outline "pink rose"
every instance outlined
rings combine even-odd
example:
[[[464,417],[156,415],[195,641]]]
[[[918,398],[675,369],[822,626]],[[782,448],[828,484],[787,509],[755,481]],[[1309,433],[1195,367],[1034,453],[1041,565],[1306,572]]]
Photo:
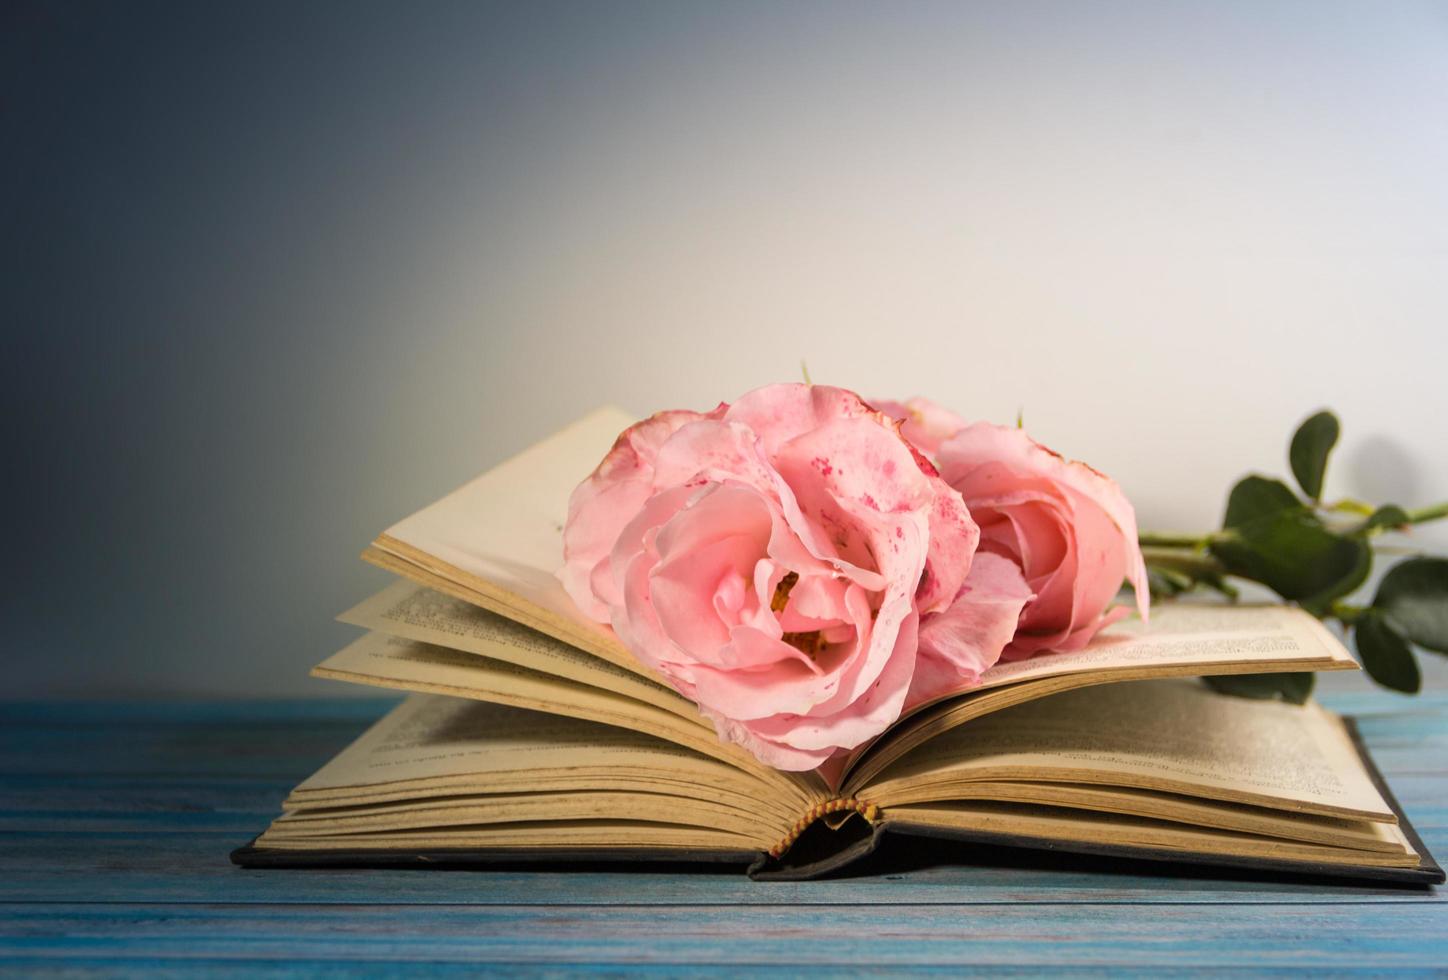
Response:
[[[980,551],[1006,558],[1020,568],[1035,597],[1024,609],[1016,635],[1002,657],[1016,660],[1043,650],[1064,652],[1082,649],[1098,631],[1128,614],[1127,608],[1111,606],[1124,580],[1131,581],[1142,618],[1148,616],[1149,596],[1133,508],[1115,482],[1083,463],[1068,460],[1033,441],[1019,429],[978,422],[960,429],[939,443],[936,457],[943,479],[960,492],[981,529]]]
[[[888,400],[874,400],[870,403],[880,411],[901,422],[901,433],[930,459],[934,460],[941,442],[969,424],[964,419],[952,412],[924,398],[914,397],[902,403]]]
[[[979,532],[962,502],[884,416],[842,388],[793,384],[763,387],[709,413],[661,412],[624,432],[594,473],[573,492],[564,533],[565,566],[559,576],[581,611],[611,625],[626,647],[699,705],[725,739],[743,745],[768,764],[787,770],[806,770],[883,732],[909,703],[974,683],[975,674],[997,658],[1029,594],[1014,566],[990,557],[969,581]]]

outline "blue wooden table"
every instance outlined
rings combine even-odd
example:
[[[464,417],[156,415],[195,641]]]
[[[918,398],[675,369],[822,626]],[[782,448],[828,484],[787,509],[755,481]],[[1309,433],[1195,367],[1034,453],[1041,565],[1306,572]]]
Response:
[[[810,966],[862,973],[932,967],[1158,974],[1191,968],[1317,968],[1331,970],[1436,970],[1448,966],[1448,889],[1375,888],[1297,880],[1267,882],[1219,871],[1185,877],[1154,874],[1152,864],[1065,859],[958,846],[891,846],[858,876],[812,883],[753,883],[740,876],[684,870],[331,871],[293,872],[237,870],[226,855],[267,825],[286,792],[386,710],[391,700],[181,704],[13,704],[0,707],[0,970],[77,974],[268,971],[299,974],[475,971],[481,963],[519,972],[593,967],[628,972],[731,974],[744,964],[791,974]],[[1357,715],[1375,757],[1426,842],[1440,859],[1448,857],[1448,697],[1441,689],[1410,699],[1362,690],[1324,694],[1331,707]]]

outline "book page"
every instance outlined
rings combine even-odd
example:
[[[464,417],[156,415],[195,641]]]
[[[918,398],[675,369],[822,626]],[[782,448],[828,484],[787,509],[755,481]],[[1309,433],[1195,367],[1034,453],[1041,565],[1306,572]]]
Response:
[[[622,430],[637,420],[615,407],[598,410],[389,528],[373,545],[394,560],[380,565],[491,609],[600,656],[628,669],[643,670],[606,627],[589,621],[578,611],[554,575],[562,565],[562,534],[569,496],[605,456]]]
[[[1167,603],[1154,608],[1149,626],[1134,617],[1098,635],[1086,649],[1073,653],[1040,655],[1026,660],[997,664],[985,672],[980,685],[914,708],[877,740],[854,751],[840,767],[845,786],[859,788],[898,758],[947,731],[995,711],[1078,687],[1173,676],[1358,669],[1355,659],[1323,625],[1303,611],[1285,606]]]
[[[969,802],[1022,804],[1102,812],[1278,838],[1366,850],[1401,852],[1392,824],[1368,820],[1271,809],[1265,807],[1152,790],[1054,782],[968,781],[952,781],[947,788],[924,783],[912,789],[891,788],[888,799],[891,810],[903,805],[936,806],[942,802],[942,793],[948,792],[950,804]]]
[[[1394,814],[1373,785],[1339,719],[1315,704],[1299,705],[1228,697],[1189,680],[1160,680],[1101,686],[1068,692],[991,714],[932,739],[894,763],[871,782],[864,795],[886,807],[892,791],[933,787],[945,801],[952,783],[994,779],[1055,781],[1152,789],[1278,808],[1392,821]]]
[[[399,581],[337,617],[340,621],[402,638],[484,656],[633,698],[696,721],[700,718],[697,707],[672,689],[584,652],[571,645],[478,606],[407,581]]]
[[[584,767],[603,769],[647,768],[707,781],[726,769],[726,765],[645,733],[575,718],[448,696],[414,693],[295,789],[298,795],[325,790],[458,775],[497,776],[507,773],[533,774]]]
[[[1150,625],[1136,618],[1115,624],[1077,653],[1049,653],[1026,660],[995,664],[980,677],[980,689],[1075,673],[1109,670],[1113,672],[1140,667],[1250,664],[1255,672],[1266,672],[1278,664],[1323,663],[1314,670],[1353,670],[1358,664],[1329,630],[1301,609],[1277,605],[1189,604],[1169,601],[1152,608]]]
[[[721,829],[753,838],[761,850],[774,844],[788,832],[789,822],[768,823],[755,807],[740,806],[727,799],[651,791],[579,790],[560,792],[491,793],[447,798],[428,803],[364,805],[345,808],[303,809],[286,813],[271,824],[268,835],[299,838],[445,828],[474,828],[485,825],[538,821],[585,820],[621,820],[680,824]]]
[[[758,840],[721,829],[666,823],[598,819],[520,822],[505,824],[313,837],[274,835],[270,829],[256,841],[258,848],[304,852],[329,851],[398,851],[411,855],[439,850],[527,852],[529,858],[550,856],[539,852],[562,852],[586,860],[598,857],[594,852],[613,849],[627,852],[630,860],[643,860],[637,849],[657,849],[656,860],[696,860],[704,852],[712,852],[720,859],[746,864],[755,859],[761,849]]]
[[[350,644],[314,669],[313,675],[403,690],[442,694],[488,701],[626,728],[675,743],[730,765],[790,798],[802,802],[820,795],[824,788],[812,774],[779,772],[763,765],[745,750],[720,741],[713,729],[698,718],[690,719],[626,697],[492,659],[373,632]]]
[[[647,770],[609,769],[545,770],[526,780],[523,772],[472,774],[469,783],[454,777],[430,780],[410,795],[351,796],[339,803],[335,795],[318,793],[289,799],[286,813],[275,822],[292,828],[305,826],[309,833],[345,832],[349,829],[396,829],[404,827],[456,825],[529,819],[530,806],[537,803],[546,819],[643,817],[638,808],[646,805],[654,814],[649,818],[682,823],[672,807],[702,803],[705,812],[726,812],[732,820],[744,815],[750,825],[742,832],[755,833],[768,826],[776,841],[795,823],[799,815],[761,805],[756,793],[664,777]],[[398,784],[380,784],[392,790]]]
[[[1063,811],[1052,807],[981,803],[941,804],[897,807],[892,819],[901,827],[953,828],[1003,836],[1018,844],[1021,838],[1033,838],[1054,847],[1070,842],[1177,852],[1188,858],[1194,853],[1225,855],[1269,861],[1323,862],[1342,865],[1409,868],[1418,866],[1420,859],[1397,828],[1386,828],[1385,834],[1394,840],[1395,849],[1371,851],[1293,842],[1222,830],[1188,827],[1165,822],[1113,814]]]
[[[576,719],[443,696],[412,695],[295,789],[286,804],[289,812],[273,824],[267,843],[285,838],[545,820],[626,819],[715,827],[768,844],[781,837],[795,816],[789,808],[760,805],[761,788],[725,764],[637,732]],[[441,784],[455,791],[465,775],[474,790],[469,796],[446,791],[430,798],[424,789],[408,801],[340,802],[336,792],[401,783]],[[649,773],[653,781],[626,777]]]
[[[1150,625],[1134,617],[1117,624],[1097,636],[1086,649],[1072,653],[1049,653],[1018,661],[998,663],[983,673],[977,690],[1074,673],[1101,671],[1117,672],[1141,667],[1250,665],[1254,672],[1267,672],[1284,664],[1296,671],[1302,663],[1321,663],[1312,670],[1356,669],[1356,662],[1344,647],[1319,621],[1298,608],[1279,605],[1248,605],[1172,602],[1153,605]]]

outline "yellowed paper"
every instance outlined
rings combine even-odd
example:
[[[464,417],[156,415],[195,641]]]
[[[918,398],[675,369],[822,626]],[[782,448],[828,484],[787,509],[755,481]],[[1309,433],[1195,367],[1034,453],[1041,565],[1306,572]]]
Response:
[[[983,674],[979,689],[1078,673],[1121,672],[1138,667],[1208,667],[1234,663],[1250,667],[1255,671],[1267,671],[1284,664],[1295,670],[1302,663],[1320,664],[1310,669],[1356,669],[1356,661],[1322,624],[1302,610],[1287,606],[1171,603],[1154,606],[1149,625],[1134,618],[1121,622],[1099,635],[1086,649],[1073,653],[1043,654],[1026,660],[998,663]]]
[[[337,617],[343,622],[418,642],[476,654],[621,695],[659,707],[700,723],[697,706],[671,689],[584,652],[570,644],[531,629],[489,610],[407,581],[399,581]]]
[[[1262,838],[1233,832],[1181,826],[1160,821],[1109,814],[1059,810],[1055,808],[992,804],[955,803],[897,807],[893,816],[903,824],[957,828],[1053,842],[1072,842],[1149,848],[1169,852],[1220,854],[1265,860],[1285,860],[1382,867],[1416,867],[1420,859],[1399,833],[1400,851],[1368,851]]]
[[[997,664],[986,672],[980,685],[921,707],[901,719],[875,743],[856,749],[841,767],[848,787],[859,788],[900,757],[952,729],[996,711],[1077,688],[1160,677],[1284,671],[1316,671],[1356,669],[1356,661],[1320,623],[1300,610],[1277,606],[1196,605],[1172,604],[1155,610],[1150,625],[1131,619],[1099,635],[1085,650],[1066,654],[1045,654],[1027,660]]]
[[[598,410],[389,528],[373,545],[398,561],[389,568],[487,607],[625,667],[646,673],[605,628],[582,617],[554,575],[562,564],[562,533],[570,492],[599,464],[621,431],[637,420],[614,407]],[[430,572],[438,578],[429,582],[423,575]],[[446,588],[449,584],[461,587],[461,591]]]
[[[360,683],[488,701],[579,718],[641,732],[680,745],[729,764],[786,794],[802,800],[818,798],[825,791],[822,783],[810,773],[782,773],[765,766],[738,746],[721,742],[711,727],[626,697],[479,656],[371,632],[314,668],[313,674]]]
[[[413,694],[295,789],[295,793],[460,775],[491,777],[514,773],[542,777],[552,771],[590,769],[653,770],[707,783],[732,767],[642,732],[581,719],[449,696]]]
[[[285,815],[273,822],[270,834],[294,838],[409,831],[540,821],[605,819],[678,824],[720,829],[751,838],[761,850],[769,847],[785,834],[789,824],[771,824],[757,813],[712,800],[653,793],[605,790],[562,793],[531,792],[475,796],[425,805],[362,807],[343,812],[301,812]]]
[[[1368,820],[1279,811],[1268,808],[1143,789],[1055,782],[987,781],[974,779],[947,783],[923,783],[912,788],[898,787],[890,790],[884,798],[872,797],[871,802],[893,808],[913,804],[928,805],[971,801],[1027,804],[1097,811],[1256,835],[1368,850],[1401,852],[1401,846],[1393,825]]]
[[[1225,697],[1192,680],[1159,680],[1102,686],[1059,694],[980,718],[924,743],[871,780],[870,799],[888,806],[892,790],[935,785],[947,799],[951,782],[1001,779],[1069,782],[1153,789],[1288,809],[1393,821],[1392,811],[1366,775],[1356,751],[1338,719],[1315,704],[1299,705]]]
[[[568,852],[640,848],[685,849],[726,853],[746,860],[760,849],[754,839],[720,829],[693,827],[675,824],[609,820],[572,820],[564,821],[528,822],[476,827],[299,838],[272,834],[270,830],[257,840],[258,846],[283,850],[307,851],[381,849],[415,852],[436,849],[518,849]]]

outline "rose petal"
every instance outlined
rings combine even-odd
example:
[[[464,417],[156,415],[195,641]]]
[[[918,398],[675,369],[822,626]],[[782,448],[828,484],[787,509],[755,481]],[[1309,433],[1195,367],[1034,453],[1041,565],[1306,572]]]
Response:
[[[935,497],[930,513],[930,540],[925,566],[915,597],[921,615],[937,612],[946,607],[958,592],[968,574],[980,540],[980,531],[960,494],[937,479],[931,479]]]
[[[995,461],[1015,470],[1039,473],[1061,485],[1073,489],[1104,510],[1129,545],[1125,578],[1133,585],[1138,610],[1144,620],[1149,615],[1149,595],[1144,561],[1140,552],[1135,514],[1129,500],[1114,481],[1083,463],[1066,459],[1031,440],[1022,430],[978,422],[952,436],[939,447],[942,475],[947,483],[959,488],[958,479],[967,471],[983,463]]]
[[[977,685],[981,674],[996,662],[1014,635],[1023,610],[1034,596],[1016,563],[992,553],[976,554],[971,573],[957,598],[947,610],[921,620],[919,657],[907,704],[912,707]]]
[[[662,627],[675,644],[701,663],[722,664],[721,654],[730,641],[730,628],[715,609],[714,597],[722,579],[731,578],[737,583],[737,594],[742,601],[744,576],[754,565],[763,543],[742,534],[718,539],[700,547],[668,555],[650,570],[648,586],[653,609]]]
[[[768,458],[774,458],[783,444],[837,420],[863,417],[881,419],[885,418],[854,393],[845,389],[822,385],[792,384],[777,384],[756,389],[743,395],[727,408],[722,417],[727,421],[740,423],[759,435],[763,450]]]
[[[773,765],[798,770],[822,764],[879,735],[899,715],[917,672],[921,615],[967,617],[953,606],[968,579],[981,535],[960,493],[945,484],[930,461],[901,434],[901,426],[846,390],[826,386],[778,385],[756,390],[710,414],[668,414],[630,430],[575,496],[571,519],[563,578],[580,606],[596,617],[604,607],[619,637],[637,656],[702,708],[721,734]],[[943,624],[938,663],[951,669],[958,684],[984,652],[962,653],[971,640],[966,624],[949,633]],[[993,594],[977,593],[992,571],[993,555],[969,594],[984,607]],[[789,575],[790,591],[781,604],[779,588]]]
[[[815,676],[823,676],[825,670],[803,652],[778,638],[747,626],[740,626],[732,631],[728,662],[722,666],[728,669],[745,669],[756,672],[763,668],[782,667],[793,675],[800,675],[799,667]]]
[[[700,666],[692,673],[698,685],[698,700],[732,718],[750,721],[781,715],[830,714],[857,698],[862,671],[869,669],[872,681],[882,668],[880,656],[871,657],[871,642],[874,626],[868,592],[852,583],[846,589],[846,608],[855,633],[845,649],[827,651],[829,660],[818,664],[821,670],[811,670],[796,662],[782,660],[769,669],[745,672],[721,670],[708,666]]]
[[[716,419],[700,419],[683,424],[658,449],[653,477],[656,486],[729,482],[747,485],[762,493],[770,493],[774,484],[770,465],[760,451],[758,435],[744,425]]]
[[[870,405],[901,422],[901,433],[925,455],[934,460],[941,442],[969,424],[963,418],[925,398],[916,396],[904,402],[884,400],[871,400]]]
[[[624,430],[596,469],[571,493],[563,538],[565,564],[558,576],[572,599],[585,614],[597,621],[608,622],[608,600],[594,596],[591,587],[597,565],[606,560],[619,533],[652,493],[654,462],[660,448],[674,432],[687,423],[710,417],[701,413],[683,410],[660,412]],[[723,414],[723,404],[709,415]]]
[[[714,724],[719,737],[723,741],[739,744],[765,764],[783,771],[809,771],[822,765],[835,754],[835,750],[825,749],[810,751],[794,748],[763,737],[755,733],[746,723],[732,719],[701,705],[702,713]]]
[[[804,750],[823,750],[837,747],[850,748],[863,744],[882,732],[900,716],[916,663],[918,617],[911,610],[895,631],[896,646],[877,680],[843,709],[830,715],[812,714],[807,718],[767,719],[749,724],[751,730],[781,744]]]
[[[827,574],[809,574],[800,577],[791,589],[785,609],[777,616],[783,631],[799,633],[828,628],[845,622],[848,614],[845,602],[846,580]]]

